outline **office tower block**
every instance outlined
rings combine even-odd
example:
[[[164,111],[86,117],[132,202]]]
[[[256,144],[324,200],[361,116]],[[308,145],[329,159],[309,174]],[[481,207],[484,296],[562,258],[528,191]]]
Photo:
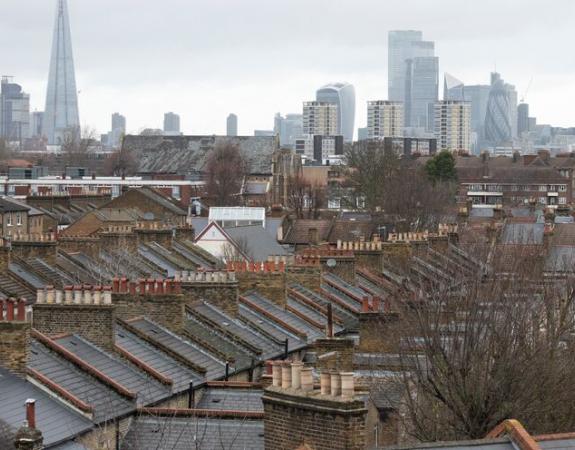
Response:
[[[30,99],[29,95],[23,92],[21,86],[12,82],[10,77],[2,77],[0,88],[0,137],[9,142],[16,142],[21,146],[24,140],[29,137],[30,129]]]
[[[172,112],[164,113],[164,121],[163,130],[165,135],[172,136],[181,134],[180,129],[180,116]]]
[[[238,134],[238,118],[236,114],[230,113],[227,118],[226,124],[227,136],[237,136]]]
[[[368,109],[367,113],[368,117],[367,138],[372,139],[381,139],[384,137],[395,137],[403,135],[403,127],[404,119],[403,102],[376,100],[378,101],[368,101]]]
[[[529,125],[529,105],[526,103],[520,103],[517,108],[517,126],[518,136],[521,137],[525,133],[530,132]]]
[[[57,0],[57,11],[54,30],[46,102],[43,124],[43,133],[49,144],[60,144],[68,137],[73,136],[78,137],[80,130],[80,125],[77,94],[68,11],[66,0]]]
[[[337,105],[337,135],[343,135],[346,142],[350,142],[353,140],[355,115],[355,90],[352,84],[346,83],[333,83],[324,86],[316,91],[316,101],[324,103],[333,103]]]
[[[30,138],[38,138],[42,137],[43,123],[44,112],[40,111],[33,111],[30,116]]]
[[[358,137],[357,140],[360,141],[367,140],[369,135],[368,128],[369,127],[361,127],[357,129],[358,133]]]
[[[121,143],[122,138],[126,133],[126,118],[122,115],[118,113],[113,113],[111,121],[111,130],[107,138],[107,146],[112,147],[119,147]]]
[[[454,152],[457,151],[471,152],[471,106],[469,102],[458,100],[445,100],[436,102],[434,106],[434,133],[437,140],[437,148],[439,151],[446,150]]]
[[[420,128],[429,131],[433,130],[433,108],[438,99],[438,81],[439,62],[437,57],[416,57],[406,61],[406,83],[404,107],[405,122],[406,126]]]
[[[303,118],[302,114],[288,114],[284,117],[279,113],[277,113],[274,119],[274,131],[276,135],[279,135],[280,141],[280,145],[285,148],[294,148],[295,144],[295,140],[303,134]]]
[[[303,135],[319,135],[328,136],[339,135],[338,116],[338,107],[336,103],[312,101],[303,103]]]
[[[485,139],[490,145],[497,146],[510,144],[516,135],[517,125],[517,95],[513,86],[504,82],[499,73],[495,72],[491,74],[491,84],[485,122]]]

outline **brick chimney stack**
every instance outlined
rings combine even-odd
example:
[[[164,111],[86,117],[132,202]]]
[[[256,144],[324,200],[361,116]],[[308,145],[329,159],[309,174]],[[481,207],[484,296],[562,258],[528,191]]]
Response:
[[[11,298],[4,300],[0,300],[0,365],[20,376],[25,377],[27,361],[27,357],[30,341],[31,324],[26,319],[26,300],[22,299],[18,300]]]
[[[43,437],[41,432],[36,428],[35,413],[35,399],[28,399],[25,404],[26,410],[26,420],[21,428],[17,432],[14,439],[14,447],[18,450],[43,450]]]
[[[356,399],[355,392],[354,374],[350,372],[322,371],[320,375],[320,389],[314,389],[312,371],[312,367],[303,367],[301,362],[272,361],[273,384],[266,389],[262,398],[264,406],[264,426],[265,446],[266,450],[276,450],[299,447],[304,443],[315,450],[364,450],[366,445],[366,437],[365,424],[367,411],[363,400]]]
[[[112,303],[112,288],[108,286],[78,286],[67,286],[62,290],[56,290],[52,285],[37,291],[37,299],[33,309],[33,324],[34,328],[44,334],[51,335],[66,333],[75,333],[105,349],[113,350],[115,337],[115,307]]]

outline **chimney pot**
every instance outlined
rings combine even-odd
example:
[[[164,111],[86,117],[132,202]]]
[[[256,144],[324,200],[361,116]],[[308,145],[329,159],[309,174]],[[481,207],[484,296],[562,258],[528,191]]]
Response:
[[[107,305],[113,304],[112,303],[112,289],[110,286],[106,286],[102,289],[104,290],[103,294],[103,303]]]
[[[313,383],[312,368],[310,367],[303,367],[300,372],[301,380],[301,387],[302,391],[306,392],[310,392],[313,391]]]
[[[64,302],[63,301],[64,293],[59,289],[55,291],[55,302],[56,304],[60,304]]]
[[[354,398],[354,372],[340,372],[341,388],[341,392],[342,398],[350,400]]]
[[[327,371],[322,371],[320,375],[320,384],[321,394],[324,395],[330,395],[331,393],[331,374]]]
[[[92,295],[93,304],[98,305],[102,303],[102,296],[101,294],[102,288],[101,286],[98,286],[94,287]]]
[[[41,304],[45,303],[46,297],[44,289],[38,289],[37,292],[37,296],[36,303]]]
[[[120,288],[120,280],[118,277],[114,277],[112,281],[112,286],[113,292],[119,292]]]
[[[122,277],[120,281],[120,292],[125,293],[127,292],[127,287],[128,281],[126,277]]]
[[[330,382],[331,396],[332,396],[336,397],[341,395],[341,379],[340,374],[336,372],[332,372],[330,375]]]
[[[281,385],[282,389],[288,389],[292,387],[292,377],[291,364],[288,362],[284,362],[281,367]]]
[[[7,311],[6,314],[6,320],[9,321],[14,321],[14,303],[12,299],[10,298],[6,300]]]
[[[33,399],[27,399],[25,403],[26,409],[26,419],[29,428],[34,429],[36,428],[35,413],[35,400]]]
[[[0,322],[4,320],[4,300],[0,300]]]
[[[362,313],[366,313],[369,312],[369,298],[366,296],[365,295],[362,299]]]
[[[49,285],[45,287],[47,291],[46,294],[46,303],[52,304],[53,302],[54,304],[54,286],[50,285]]]
[[[65,286],[64,291],[64,303],[69,304],[73,303],[73,286]]]
[[[80,286],[74,286],[73,293],[74,299],[73,303],[76,304],[81,304],[82,302],[82,287]]]
[[[281,362],[277,361],[273,361],[272,364],[272,385],[275,387],[281,387],[282,381],[281,383],[282,375]]]
[[[17,320],[20,321],[26,321],[26,299],[22,298],[18,301],[17,310]]]
[[[292,388],[296,389],[300,389],[301,387],[301,370],[303,366],[303,362],[296,361],[291,364],[291,380]]]

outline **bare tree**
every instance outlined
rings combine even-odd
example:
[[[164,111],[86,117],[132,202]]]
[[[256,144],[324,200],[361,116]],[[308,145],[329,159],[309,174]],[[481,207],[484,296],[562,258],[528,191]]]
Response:
[[[238,203],[243,178],[246,173],[246,163],[242,155],[238,146],[230,143],[226,143],[217,145],[208,157],[205,170],[206,178],[206,188],[209,197],[213,199],[214,205],[219,206],[225,206],[234,205]]]
[[[91,148],[94,144],[96,135],[96,131],[86,126],[81,132],[80,137],[77,133],[71,132],[66,134],[63,139],[61,146],[61,151],[66,165],[79,166],[87,165]]]
[[[138,170],[138,163],[133,153],[130,149],[124,148],[121,146],[118,150],[111,154],[106,160],[104,167],[106,174],[114,176],[125,176],[132,175]]]
[[[402,320],[398,337],[400,357],[407,370],[397,377],[404,387],[405,427],[415,438],[426,441],[482,438],[499,423],[508,418],[518,419],[533,433],[563,432],[575,428],[575,392],[571,387],[575,374],[575,356],[572,342],[575,329],[575,278],[547,280],[542,275],[536,260],[526,264],[525,260],[534,255],[518,252],[511,261],[508,254],[508,270],[505,276],[493,276],[455,274],[451,283],[419,283],[424,287],[418,293],[401,296],[395,300]]]

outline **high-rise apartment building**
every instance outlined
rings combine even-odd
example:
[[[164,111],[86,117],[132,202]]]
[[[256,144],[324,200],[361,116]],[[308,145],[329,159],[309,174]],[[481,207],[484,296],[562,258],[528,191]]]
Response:
[[[121,143],[123,137],[126,133],[126,117],[116,112],[112,114],[111,123],[111,130],[107,138],[107,146],[114,148],[119,147]]]
[[[368,116],[367,137],[370,139],[381,139],[385,137],[397,137],[403,135],[404,114],[403,109],[403,103],[391,101],[378,100],[376,101],[368,101],[367,118]]]
[[[227,118],[226,123],[226,132],[227,136],[237,136],[238,134],[238,118],[236,114],[230,113]]]
[[[181,134],[180,129],[180,116],[172,112],[168,112],[164,114],[164,121],[163,130],[165,135],[170,136],[176,136]]]
[[[388,97],[390,101],[399,101],[404,103],[404,123],[406,127],[421,128],[430,132],[433,126],[433,105],[437,101],[438,89],[438,59],[434,55],[434,42],[422,40],[422,32],[414,30],[398,30],[388,32]]]
[[[520,103],[517,108],[517,131],[518,137],[522,137],[526,133],[530,131],[529,124],[529,105],[526,103]]]
[[[316,101],[323,103],[333,103],[337,105],[337,135],[343,135],[346,142],[353,141],[355,117],[355,90],[352,84],[346,83],[334,83],[323,86],[316,91]]]
[[[309,102],[304,102],[303,107],[303,135],[315,135],[332,136],[339,135],[338,116],[338,107],[336,103],[314,101]]]
[[[68,11],[66,0],[57,0],[57,10],[54,30],[45,110],[43,124],[43,134],[47,139],[49,145],[60,144],[69,136],[78,136],[80,131],[80,125],[77,94]]]
[[[437,140],[437,147],[438,151],[446,150],[454,152],[457,151],[471,152],[471,106],[469,102],[458,100],[444,100],[436,102],[434,106],[434,133]]]
[[[448,74],[445,74],[444,89],[444,100],[458,100],[470,102],[471,107],[471,118],[472,144],[476,153],[481,149],[485,142],[485,131],[484,131],[487,108],[491,86],[489,85],[464,85],[464,83]]]
[[[288,114],[284,117],[278,112],[274,118],[274,131],[276,135],[279,135],[280,145],[285,148],[294,148],[295,144],[295,140],[303,134],[303,118],[302,114]]]
[[[2,77],[0,85],[0,136],[7,141],[22,144],[24,139],[29,138],[30,128],[30,106],[29,108],[30,99],[29,95],[23,92],[21,86],[12,82],[9,77]]]

